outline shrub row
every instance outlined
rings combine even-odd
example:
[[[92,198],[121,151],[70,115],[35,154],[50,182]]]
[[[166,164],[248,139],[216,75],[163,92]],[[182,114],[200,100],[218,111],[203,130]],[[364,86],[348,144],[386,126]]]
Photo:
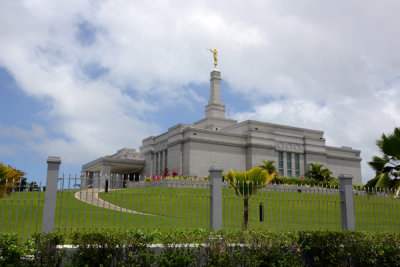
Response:
[[[288,178],[289,177],[276,176],[274,179],[273,183],[278,184],[294,185],[301,186],[318,186],[332,188],[338,188],[339,184],[339,180],[335,178],[330,178],[330,180],[326,181],[320,181],[316,179],[312,178],[305,177],[305,178],[292,177]]]
[[[69,255],[64,251],[56,248],[57,244],[62,244],[66,241],[60,234],[38,234],[25,244],[21,244],[14,235],[6,234],[0,234],[0,266],[59,266],[64,256],[69,266],[206,266],[400,266],[400,234],[333,231],[270,232],[266,231],[214,231],[197,230],[162,232],[145,232],[129,230],[123,231],[103,231],[87,233],[74,233],[67,238],[78,248]],[[162,249],[156,249],[150,245],[155,243],[160,243],[164,245]],[[34,255],[30,259],[24,255]],[[189,244],[199,244],[194,246]]]
[[[287,185],[298,186],[323,187],[337,189],[340,183],[338,179],[332,177],[327,181],[320,181],[316,179],[307,177],[302,178],[296,177],[290,177],[276,176],[272,182],[274,184]],[[209,181],[210,177],[209,176],[202,178],[195,177],[177,176],[173,176],[153,178],[145,178],[144,182],[149,183],[160,180],[165,179],[191,180],[197,180]],[[353,185],[354,190],[363,191],[365,190],[364,185]],[[224,180],[224,173],[223,178]]]

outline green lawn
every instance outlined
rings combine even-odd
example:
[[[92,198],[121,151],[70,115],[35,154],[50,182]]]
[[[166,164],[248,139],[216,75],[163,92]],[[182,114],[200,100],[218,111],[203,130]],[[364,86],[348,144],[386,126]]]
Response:
[[[209,228],[209,190],[204,188],[173,188],[159,187],[157,188],[140,188],[116,190],[105,193],[100,193],[100,197],[118,206],[137,211],[148,213],[153,215],[133,214],[122,212],[117,208],[112,210],[87,204],[74,198],[74,194],[78,190],[59,191],[57,195],[57,204],[55,222],[55,230],[64,233],[69,233],[77,230],[82,231],[103,228],[122,228],[129,227],[146,229],[159,229],[163,230],[185,228]],[[341,230],[340,214],[340,203],[338,194],[316,194],[292,192],[275,192],[260,190],[249,201],[249,229],[291,230],[324,229]],[[16,232],[22,237],[26,238],[41,229],[41,224],[45,192],[17,192],[10,196],[0,199],[0,232]],[[384,198],[361,196],[355,195],[356,224],[357,230],[368,231],[400,231],[400,199]],[[223,192],[223,229],[241,229],[243,209],[243,200],[235,196],[232,190],[225,188]],[[261,203],[264,211],[264,220],[260,223],[259,216],[259,207]]]
[[[137,188],[131,189],[116,190],[108,193],[101,193],[100,197],[109,202],[132,210],[156,214],[160,216],[126,215],[131,218],[131,226],[149,228],[177,228],[208,227],[209,219],[209,193],[207,189],[173,188]],[[256,195],[252,196],[249,202],[249,229],[255,229],[262,228],[274,230],[295,230],[326,229],[337,230],[341,229],[339,194],[327,194],[288,192],[276,192],[259,190]],[[385,198],[370,196],[361,196],[355,195],[355,210],[357,230],[366,231],[400,231],[400,199]],[[233,190],[225,188],[223,192],[223,229],[241,228],[243,215],[243,200],[234,195]],[[261,202],[264,213],[264,220],[260,223],[259,212]]]
[[[132,219],[132,225],[154,228],[177,228],[208,227],[209,221],[209,194],[208,189],[166,188],[142,188],[140,189],[129,189],[119,190],[99,195],[104,199],[119,206],[138,211],[155,214],[160,216],[127,215]],[[327,194],[323,195],[285,192],[274,192],[258,191],[257,195],[252,196],[249,202],[249,229],[259,228],[289,230],[312,229],[341,229],[340,218],[340,211],[338,195]],[[223,189],[223,227],[229,229],[241,229],[243,214],[243,200],[235,196],[231,189]],[[259,221],[259,204],[263,202],[264,216],[264,222]],[[145,218],[145,225],[140,221]]]

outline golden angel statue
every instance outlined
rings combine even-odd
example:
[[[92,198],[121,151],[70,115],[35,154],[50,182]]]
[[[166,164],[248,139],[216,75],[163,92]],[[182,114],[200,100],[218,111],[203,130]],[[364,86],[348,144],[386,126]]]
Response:
[[[216,69],[217,63],[217,56],[218,54],[216,49],[211,50],[213,49],[211,49],[207,49],[212,52],[214,57],[214,65]]]

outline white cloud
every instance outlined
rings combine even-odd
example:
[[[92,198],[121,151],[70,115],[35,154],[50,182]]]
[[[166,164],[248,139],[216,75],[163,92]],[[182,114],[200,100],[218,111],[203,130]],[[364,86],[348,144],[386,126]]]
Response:
[[[239,119],[251,118],[326,131],[327,144],[351,146],[362,150],[364,182],[372,173],[364,163],[377,153],[375,142],[382,132],[390,132],[400,121],[400,108],[394,99],[399,98],[400,55],[396,52],[400,46],[398,11],[400,3],[396,1],[355,1],[343,3],[320,1],[220,1],[142,1],[105,0],[101,1],[4,1],[0,7],[0,65],[8,70],[26,94],[43,100],[48,106],[47,118],[52,124],[45,127],[46,137],[32,143],[33,148],[48,154],[49,147],[53,152],[64,151],[64,157],[73,162],[109,153],[122,146],[138,147],[142,137],[160,132],[158,126],[146,120],[148,112],[164,112],[159,105],[148,105],[149,98],[165,103],[164,108],[179,104],[190,106],[191,101],[201,102],[206,101],[194,90],[190,89],[190,84],[203,84],[208,87],[208,73],[212,67],[212,56],[205,48],[219,48],[219,67],[232,92],[251,102],[251,109],[233,116]],[[88,78],[85,67],[93,63],[108,71],[95,79]],[[84,22],[94,31],[89,42],[82,42],[79,27]],[[80,157],[74,157],[76,149],[80,151]],[[240,105],[240,103],[226,103],[229,111],[229,105]],[[51,132],[56,133],[58,137],[51,137]]]
[[[0,138],[21,139],[25,141],[33,140],[37,139],[41,139],[46,136],[45,135],[45,129],[39,125],[33,124],[31,125],[31,129],[23,129],[19,127],[11,126],[12,127],[7,127],[1,124],[0,125]]]

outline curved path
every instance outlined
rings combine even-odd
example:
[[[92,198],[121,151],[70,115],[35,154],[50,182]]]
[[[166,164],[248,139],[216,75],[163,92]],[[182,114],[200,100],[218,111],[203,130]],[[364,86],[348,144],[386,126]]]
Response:
[[[117,206],[109,202],[105,201],[98,196],[99,193],[104,191],[104,189],[92,188],[83,190],[80,191],[75,193],[74,196],[77,199],[86,203],[103,208],[111,209],[112,210],[141,215],[158,216],[158,215],[140,212],[132,210],[127,209],[119,206]]]

